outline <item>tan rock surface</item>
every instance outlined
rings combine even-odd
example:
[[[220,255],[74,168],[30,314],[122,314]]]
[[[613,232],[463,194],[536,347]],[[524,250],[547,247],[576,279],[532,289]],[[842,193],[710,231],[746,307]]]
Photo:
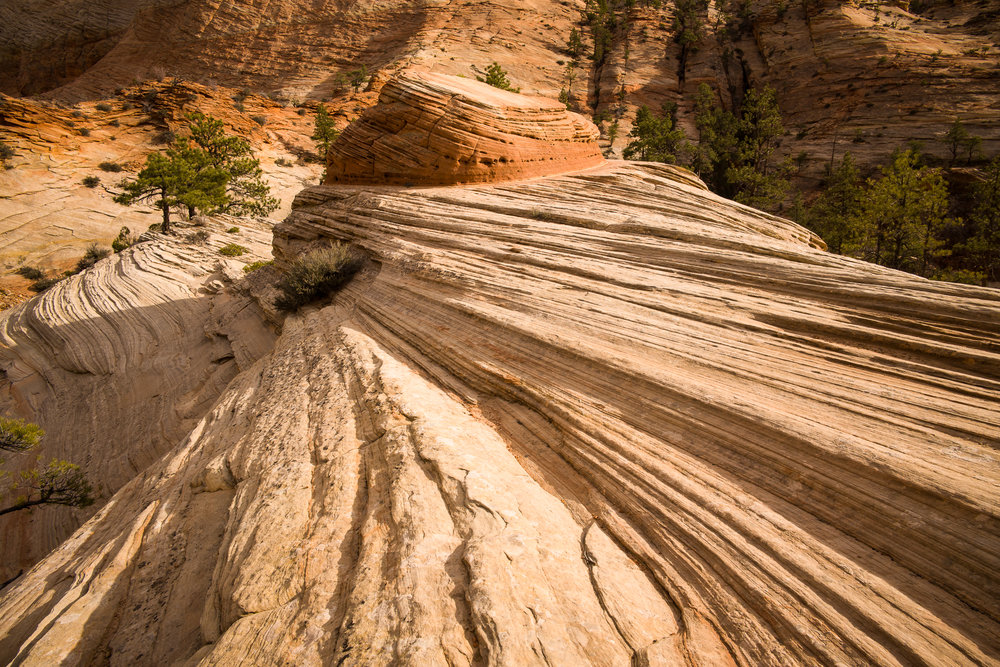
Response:
[[[273,350],[232,380],[211,411],[163,457],[132,480],[81,530],[3,593],[0,608],[0,659],[25,664],[167,664],[741,664],[996,664],[1000,658],[998,400],[1000,396],[1000,296],[993,290],[933,282],[821,252],[808,231],[720,199],[674,168],[613,163],[574,174],[509,184],[424,188],[318,186],[301,193],[292,216],[277,229],[275,247],[284,258],[320,238],[352,239],[373,261],[331,304],[288,318]]]
[[[344,131],[329,153],[325,182],[384,185],[477,183],[530,178],[595,166],[604,161],[597,143],[598,131],[590,121],[569,111],[559,102],[516,94],[476,81],[433,73],[412,73],[397,77],[383,86],[377,103]]]
[[[246,299],[225,293],[221,288],[242,276],[243,263],[269,257],[270,226],[241,221],[240,233],[225,233],[233,219],[212,221],[207,227],[179,227],[181,236],[198,230],[209,231],[209,240],[203,245],[160,235],[97,263],[94,268],[59,283],[35,299],[4,313],[0,321],[0,368],[3,377],[0,412],[40,423],[47,435],[38,449],[20,457],[6,456],[8,469],[33,464],[35,457],[68,459],[82,466],[102,495],[102,503],[176,444],[207,411],[232,378],[270,348],[274,335]],[[4,516],[0,521],[4,558],[0,566],[0,579],[6,580],[60,544],[94,509],[74,511],[58,506]],[[252,251],[238,259],[223,257],[216,250],[229,241],[239,243]]]

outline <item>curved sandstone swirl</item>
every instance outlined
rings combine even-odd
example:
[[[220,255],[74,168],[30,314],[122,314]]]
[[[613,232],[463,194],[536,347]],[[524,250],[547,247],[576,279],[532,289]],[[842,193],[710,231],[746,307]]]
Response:
[[[385,184],[445,184],[487,182],[536,177],[594,166],[602,161],[596,126],[581,116],[566,110],[565,105],[548,99],[520,95],[464,78],[432,73],[408,73],[391,80],[382,89],[377,103],[346,129],[333,146],[328,157],[326,183]]]
[[[819,251],[808,231],[721,199],[671,167],[615,163],[572,175],[505,185],[412,189],[318,186],[302,193],[290,218],[276,230],[275,249],[285,258],[318,239],[351,239],[370,253],[371,263],[330,305],[289,316],[273,350],[236,377],[190,434],[127,485],[78,533],[6,590],[0,603],[0,660],[19,664],[586,665],[996,664],[1000,658],[1000,464],[1000,296],[992,290],[929,281]]]

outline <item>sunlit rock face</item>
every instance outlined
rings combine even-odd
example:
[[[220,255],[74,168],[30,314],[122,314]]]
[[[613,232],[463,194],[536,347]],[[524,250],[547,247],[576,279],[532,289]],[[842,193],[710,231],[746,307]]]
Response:
[[[531,178],[590,167],[602,162],[597,127],[580,115],[567,111],[564,104],[548,99],[525,96],[471,80],[442,74],[412,73],[395,78],[383,87],[377,104],[347,128],[329,152],[325,183],[382,184],[449,184],[487,182]]]
[[[826,665],[993,664],[1000,660],[1000,427],[1000,295],[994,290],[930,281],[824,252],[817,237],[794,223],[721,199],[683,169],[644,163],[603,162],[557,176],[442,186],[431,171],[411,184],[326,183],[300,192],[290,216],[274,230],[273,250],[280,266],[307,248],[336,239],[350,241],[368,257],[364,270],[339,294],[289,317],[267,350],[253,349],[203,416],[60,547],[3,591],[0,601],[0,661],[22,664],[569,665]],[[372,146],[405,135],[388,101]],[[239,331],[270,312],[247,307]]]

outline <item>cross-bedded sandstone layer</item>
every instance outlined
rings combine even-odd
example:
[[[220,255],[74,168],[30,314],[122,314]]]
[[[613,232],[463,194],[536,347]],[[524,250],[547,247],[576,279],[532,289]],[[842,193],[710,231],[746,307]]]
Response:
[[[564,103],[516,94],[476,81],[441,74],[411,73],[394,78],[383,87],[377,103],[346,129],[333,146],[327,161],[326,183],[383,184],[449,184],[499,181],[530,178],[591,167],[604,161],[597,143],[599,134],[594,124],[579,115],[566,110]]]
[[[0,605],[0,659],[30,664],[113,662],[144,664],[740,664],[995,664],[1000,658],[1000,525],[998,401],[1000,397],[1000,297],[992,290],[929,281],[823,252],[809,233],[793,224],[720,199],[678,169],[612,162],[580,173],[525,182],[445,188],[318,186],[304,192],[274,241],[281,257],[332,238],[352,240],[369,255],[369,267],[327,306],[289,317],[272,351],[232,380],[211,411],[161,459],[136,477],[72,538],[4,592]]]

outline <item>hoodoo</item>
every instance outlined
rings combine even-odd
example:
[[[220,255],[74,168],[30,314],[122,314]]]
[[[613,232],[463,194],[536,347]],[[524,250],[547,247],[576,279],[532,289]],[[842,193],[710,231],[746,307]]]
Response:
[[[232,289],[174,268],[184,260],[155,246],[158,296],[141,300],[122,287],[139,250],[131,248],[103,268],[103,309],[22,307],[1,321],[11,396],[59,415],[64,450],[71,456],[73,427],[109,419],[70,398],[99,380],[119,420],[160,434],[129,479],[86,524],[5,590],[0,601],[0,662],[24,665],[677,665],[720,666],[996,664],[1000,661],[1000,297],[995,290],[936,282],[821,251],[816,236],[793,223],[715,196],[686,170],[649,163],[601,162],[589,123],[552,105],[462,80],[422,74],[400,77],[384,88],[381,103],[345,132],[330,157],[327,183],[300,192],[291,215],[273,231],[277,264],[333,239],[350,241],[372,261],[333,299],[288,316],[274,337],[256,321],[274,313],[258,274]],[[125,336],[176,311],[214,336],[221,351],[195,348],[182,367],[211,405],[180,395],[183,421],[132,396],[133,373],[192,349],[191,336]],[[130,346],[113,371],[84,363],[54,370],[32,358],[44,338],[66,365],[84,345],[72,332],[110,329]],[[197,363],[226,368],[196,384]]]
[[[411,73],[396,77],[383,87],[377,104],[346,129],[333,147],[328,158],[326,183],[366,184],[448,184],[490,182],[538,177],[594,166],[602,161],[597,128],[580,115],[566,110],[565,105],[552,100],[521,95],[464,78],[434,73]]]

